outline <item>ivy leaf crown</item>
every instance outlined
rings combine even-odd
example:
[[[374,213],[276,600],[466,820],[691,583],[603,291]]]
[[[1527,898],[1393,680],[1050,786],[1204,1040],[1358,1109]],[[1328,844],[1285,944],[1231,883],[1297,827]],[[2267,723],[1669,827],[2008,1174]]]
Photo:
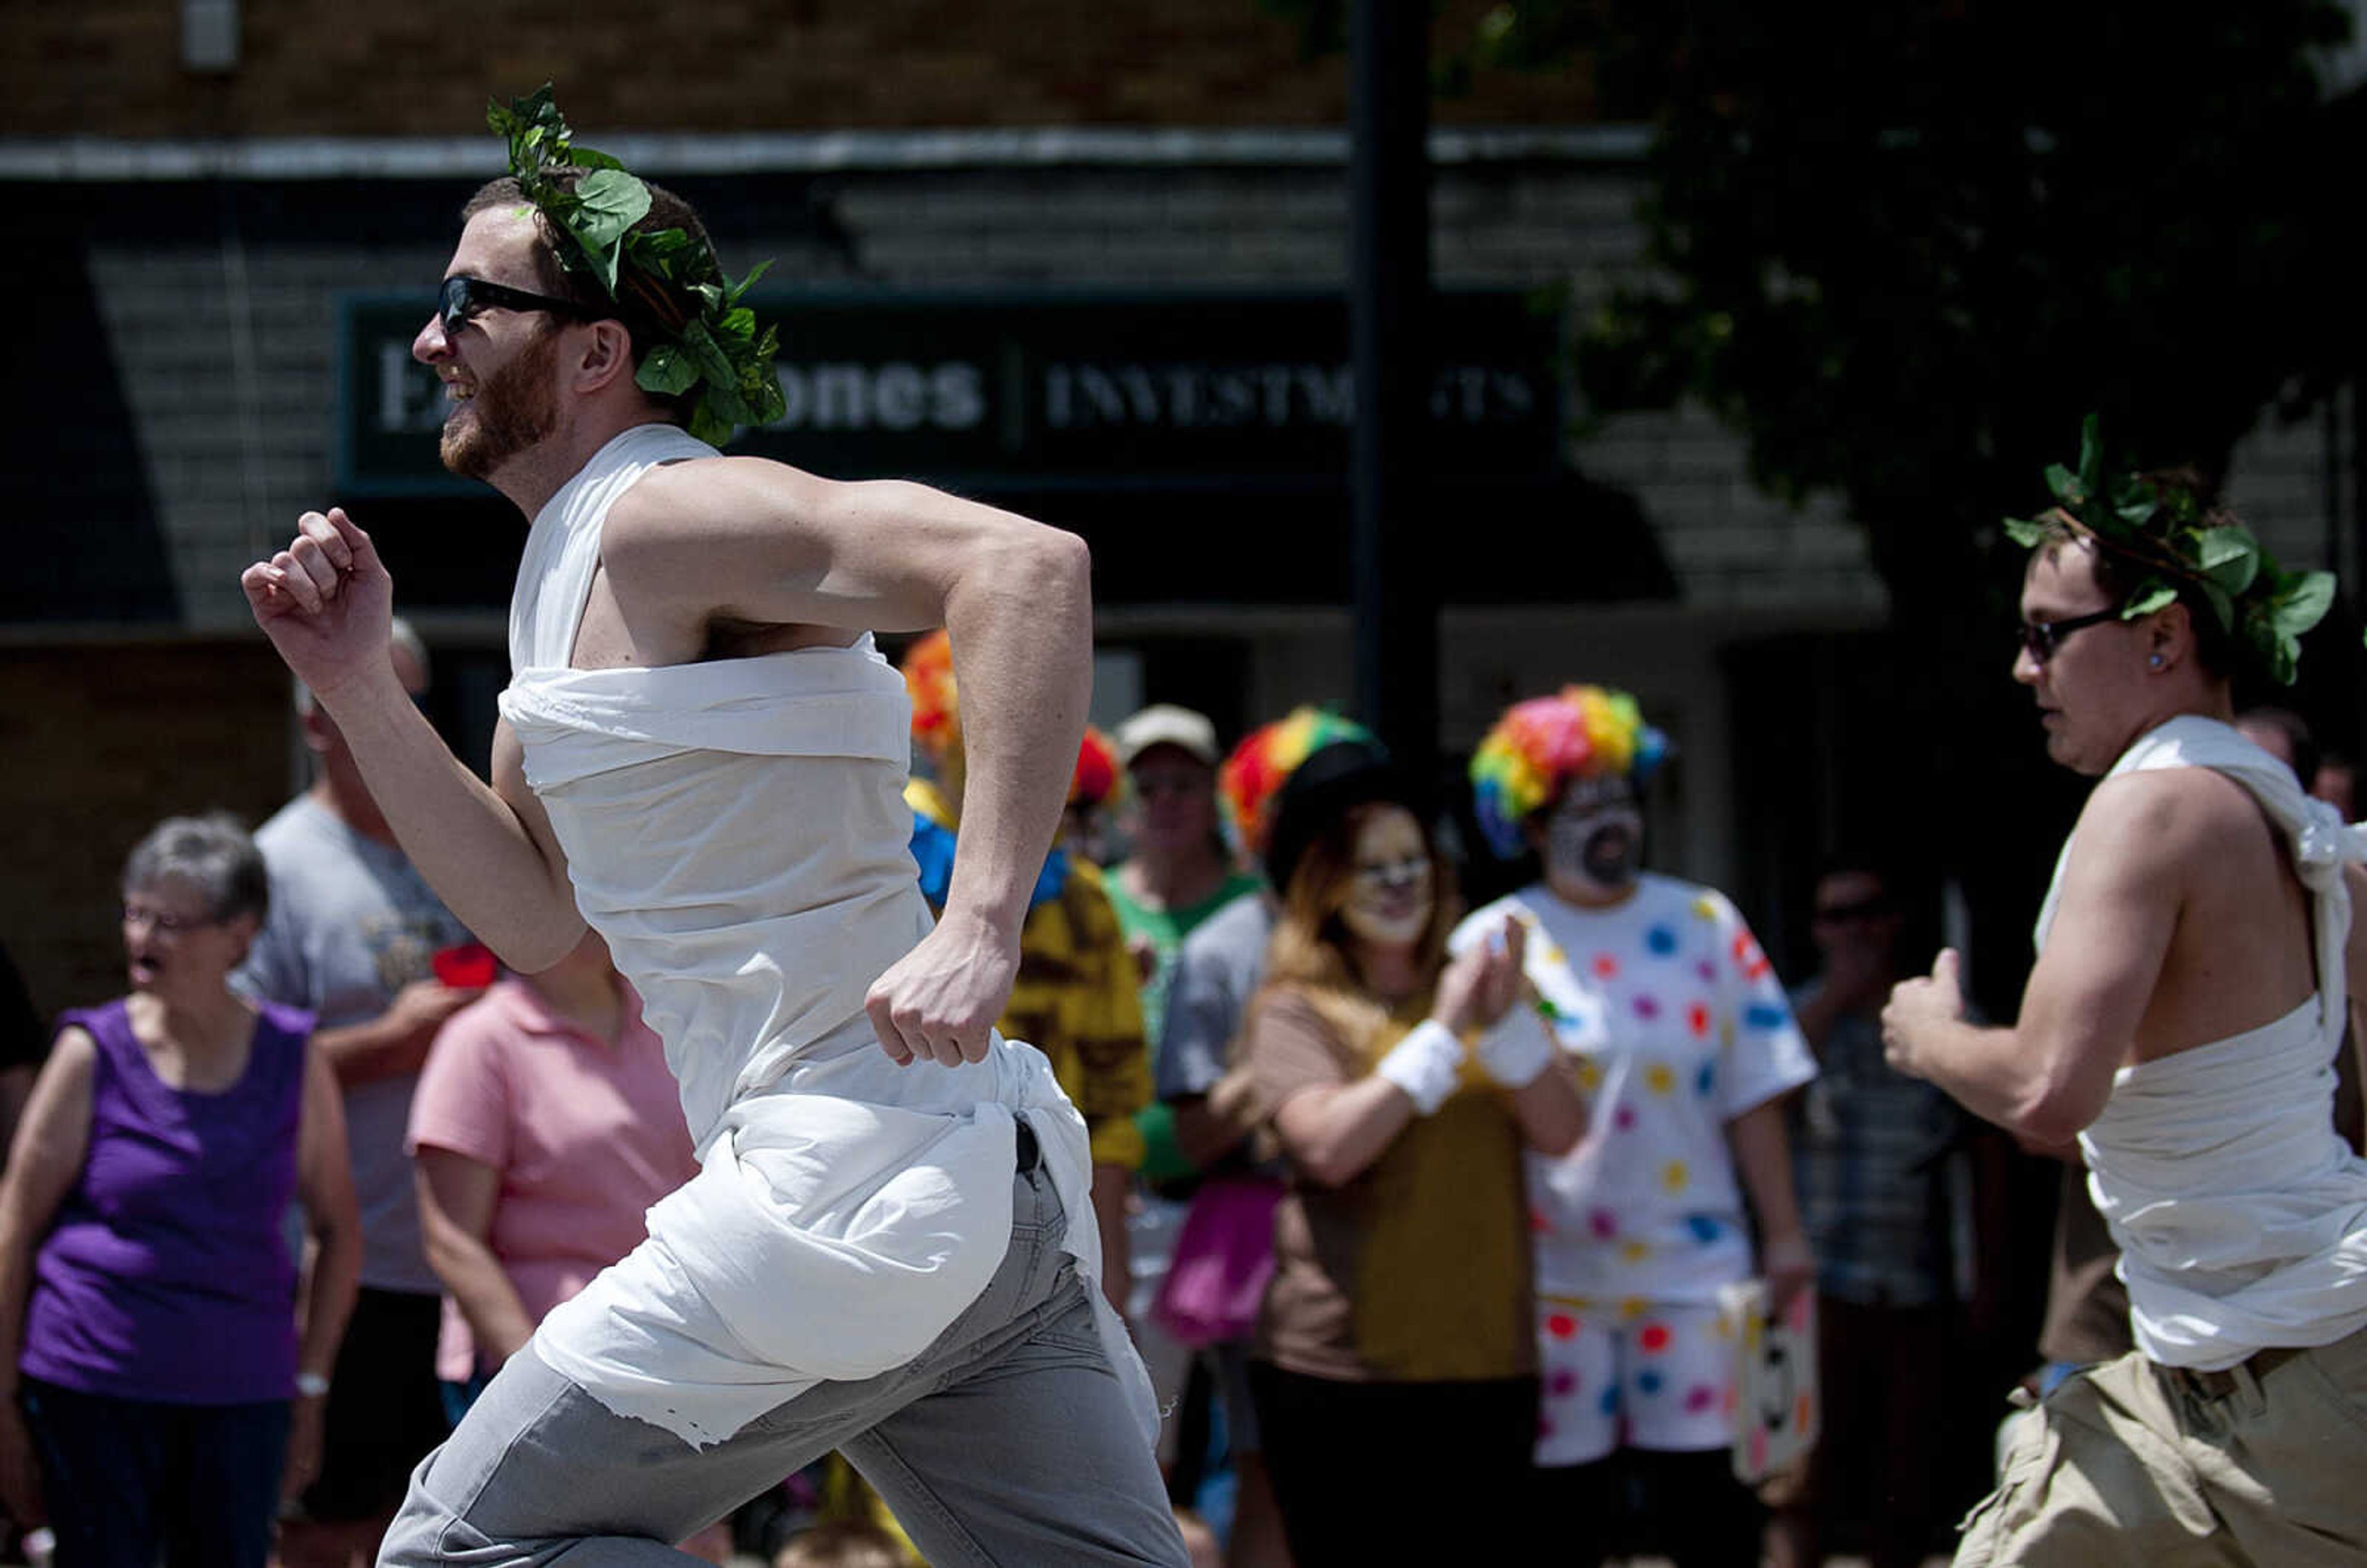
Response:
[[[2030,549],[2067,534],[2087,538],[2137,569],[2139,576],[2119,608],[2122,619],[2132,620],[2163,608],[2177,599],[2180,582],[2195,588],[2232,642],[2248,649],[2275,682],[2290,685],[2296,675],[2300,637],[2316,625],[2332,604],[2336,579],[2327,571],[2286,572],[2247,526],[2226,513],[2207,509],[2191,491],[2137,473],[2108,474],[2098,416],[2091,412],[2083,422],[2078,468],[2049,465],[2044,476],[2058,504],[2035,518],[2006,518],[2003,531],[2017,545]]]
[[[709,244],[682,228],[635,231],[651,207],[649,187],[610,155],[576,144],[548,83],[529,97],[489,103],[487,125],[508,142],[510,173],[560,240],[557,257],[565,272],[592,281],[652,339],[635,375],[638,387],[660,398],[679,399],[697,390],[688,426],[691,435],[719,447],[739,426],[769,423],[787,412],[775,367],[778,333],[739,301],[771,264],[766,261],[735,282],[721,268]]]

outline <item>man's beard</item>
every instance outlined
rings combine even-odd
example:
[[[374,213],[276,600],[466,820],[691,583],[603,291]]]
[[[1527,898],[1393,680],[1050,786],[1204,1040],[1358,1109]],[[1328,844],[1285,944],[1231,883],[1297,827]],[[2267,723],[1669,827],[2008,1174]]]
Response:
[[[499,467],[548,437],[556,429],[559,409],[550,385],[559,336],[545,321],[510,361],[481,381],[467,406],[474,414],[469,421],[447,418],[441,435],[440,454],[444,466],[457,475],[488,480]]]

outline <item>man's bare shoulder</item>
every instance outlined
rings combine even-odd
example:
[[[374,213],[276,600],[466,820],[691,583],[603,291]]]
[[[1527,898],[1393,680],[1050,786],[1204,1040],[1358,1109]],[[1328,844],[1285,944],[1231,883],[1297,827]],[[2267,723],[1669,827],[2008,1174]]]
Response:
[[[760,535],[776,536],[825,499],[833,482],[775,460],[751,457],[719,456],[669,462],[651,468],[612,504],[603,527],[603,556],[649,551],[669,554]]]
[[[602,530],[601,553],[606,589],[626,628],[633,658],[641,662],[676,662],[769,652],[812,643],[841,644],[864,630],[902,630],[943,623],[943,584],[958,566],[962,541],[941,525],[931,543],[931,515],[917,503],[936,493],[901,480],[832,480],[768,458],[719,456],[688,459],[651,468],[611,505]],[[598,588],[586,613],[586,637],[599,611]]]
[[[2140,865],[2167,865],[2198,855],[2225,854],[2235,831],[2258,828],[2261,820],[2257,805],[2241,784],[2209,768],[2183,767],[2140,771],[2105,779],[2095,788],[2081,814],[2073,838],[2078,852],[2109,854]]]
[[[720,457],[686,459],[652,468],[613,503],[603,526],[601,553],[612,590],[629,621],[648,633],[690,616],[701,624],[715,614],[761,623],[802,619],[787,607],[763,603],[766,592],[820,574],[832,557],[826,522],[831,493],[842,486],[764,457]]]

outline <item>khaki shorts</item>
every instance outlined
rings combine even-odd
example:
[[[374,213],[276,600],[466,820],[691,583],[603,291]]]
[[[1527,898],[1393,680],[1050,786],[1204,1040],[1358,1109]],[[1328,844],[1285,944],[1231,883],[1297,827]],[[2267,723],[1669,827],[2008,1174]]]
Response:
[[[1956,1568],[2129,1563],[2165,1568],[2191,1564],[2367,1565],[2367,1330],[2328,1347],[2271,1356],[2271,1365],[2199,1374],[2160,1367],[2134,1353],[2067,1380],[2021,1428],[2005,1457],[1999,1488],[1967,1517]]]

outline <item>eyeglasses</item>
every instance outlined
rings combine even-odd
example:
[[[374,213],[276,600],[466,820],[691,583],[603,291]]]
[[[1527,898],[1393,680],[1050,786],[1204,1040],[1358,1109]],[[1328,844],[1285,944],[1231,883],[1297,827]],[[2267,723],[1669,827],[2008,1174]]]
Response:
[[[2121,618],[2120,608],[2111,607],[2086,615],[2050,622],[2022,622],[2018,628],[2021,648],[2037,663],[2043,665],[2049,661],[2070,634],[2081,629]]]
[[[437,314],[447,333],[455,332],[488,309],[499,308],[520,311],[545,310],[577,320],[595,319],[595,311],[578,302],[511,288],[466,276],[445,277],[439,288]]]
[[[1887,898],[1877,897],[1870,898],[1817,908],[1812,915],[1815,921],[1835,923],[1869,921],[1882,918],[1891,912]]]
[[[212,916],[189,917],[126,900],[120,915],[127,928],[145,924],[160,934],[177,935],[190,930],[221,923]]]

